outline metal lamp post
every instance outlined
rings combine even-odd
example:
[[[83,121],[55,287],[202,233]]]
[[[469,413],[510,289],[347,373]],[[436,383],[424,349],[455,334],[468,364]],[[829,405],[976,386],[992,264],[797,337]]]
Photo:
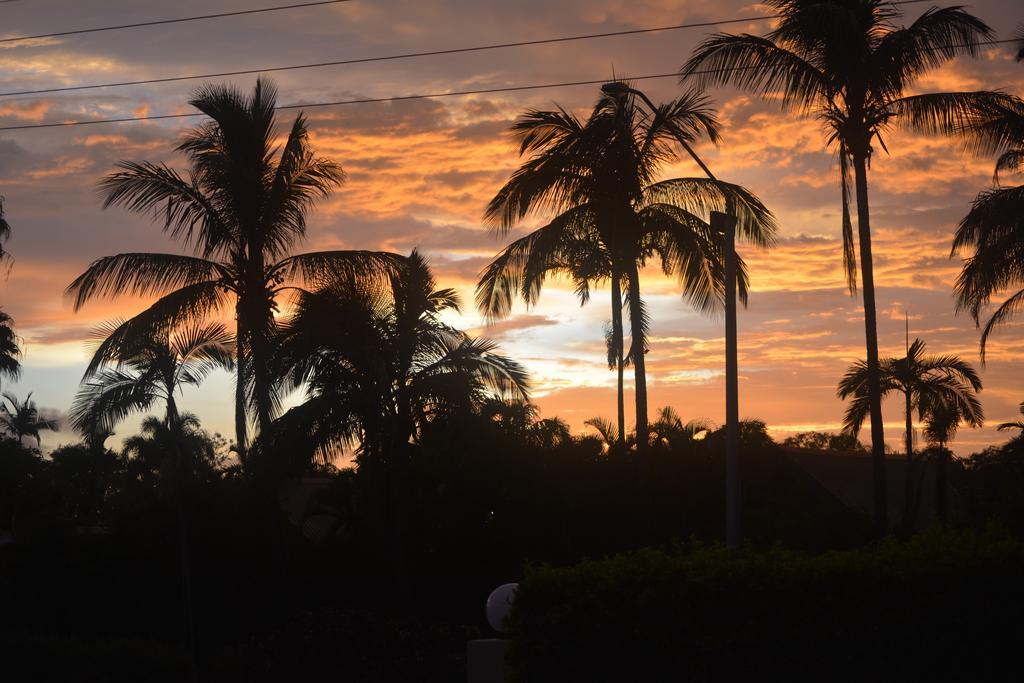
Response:
[[[738,356],[736,308],[737,276],[737,261],[735,247],[736,225],[737,221],[732,199],[727,196],[725,212],[712,211],[710,217],[710,226],[726,235],[725,264],[726,407],[726,545],[731,548],[738,547],[740,540],[740,484],[739,461]],[[644,93],[622,82],[610,82],[601,86],[602,92],[611,96],[630,94],[638,97],[644,101],[654,116],[658,117],[658,108]],[[718,180],[706,164],[702,161],[679,131],[673,131],[679,143],[711,180],[718,183]]]

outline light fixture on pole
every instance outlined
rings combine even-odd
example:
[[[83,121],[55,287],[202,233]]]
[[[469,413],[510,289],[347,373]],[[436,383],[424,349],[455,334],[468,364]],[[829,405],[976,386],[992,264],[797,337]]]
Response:
[[[737,261],[735,247],[736,226],[737,222],[732,198],[726,193],[725,212],[711,211],[710,222],[712,229],[725,235],[725,326],[726,348],[726,545],[733,548],[738,547],[740,540],[740,484],[738,438],[739,434],[738,387],[738,354],[736,308],[737,280]],[[629,95],[637,96],[648,106],[655,117],[659,115],[658,107],[642,92],[623,82],[618,81],[602,84],[601,91],[611,97]],[[711,181],[718,182],[717,178],[695,152],[682,134],[677,130],[673,130],[674,135],[683,148],[694,160]]]

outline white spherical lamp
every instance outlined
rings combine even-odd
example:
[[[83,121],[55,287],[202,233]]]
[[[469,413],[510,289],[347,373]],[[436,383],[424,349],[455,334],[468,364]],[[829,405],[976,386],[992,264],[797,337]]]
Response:
[[[507,583],[498,587],[491,593],[486,602],[486,614],[489,625],[498,633],[505,633],[505,621],[512,607],[518,585],[517,583]]]

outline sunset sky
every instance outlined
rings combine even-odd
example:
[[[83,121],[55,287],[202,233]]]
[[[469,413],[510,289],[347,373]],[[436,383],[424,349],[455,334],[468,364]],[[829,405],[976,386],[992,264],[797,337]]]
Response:
[[[511,318],[486,330],[471,305],[477,273],[512,236],[498,238],[480,223],[484,206],[519,161],[506,131],[518,113],[529,107],[563,106],[584,116],[598,94],[596,85],[425,100],[308,109],[314,148],[344,165],[349,182],[312,215],[306,249],[384,249],[406,253],[417,247],[427,254],[441,285],[460,288],[467,304],[458,325],[500,341],[505,352],[528,365],[543,416],[563,416],[577,430],[590,416],[614,417],[614,374],[606,369],[602,324],[609,318],[608,297],[599,292],[581,309],[570,290],[553,282],[532,311],[519,304]],[[511,2],[357,0],[336,5],[0,45],[0,92],[269,67],[764,15],[765,7],[731,0],[523,0]],[[837,430],[844,410],[834,388],[846,365],[864,355],[861,301],[847,294],[841,265],[839,171],[817,123],[779,113],[777,106],[731,90],[714,90],[725,134],[722,146],[699,149],[719,177],[750,187],[777,215],[782,230],[778,246],[768,253],[744,247],[752,282],[750,305],[740,315],[740,415],[766,420],[776,438],[807,429]],[[95,184],[120,159],[180,162],[170,150],[191,119],[0,132],[0,189],[13,234],[7,246],[15,260],[6,281],[0,281],[0,303],[13,317],[26,349],[22,380],[3,389],[33,394],[41,406],[61,415],[68,409],[88,355],[86,340],[95,324],[136,313],[145,301],[94,302],[76,315],[61,292],[94,258],[122,251],[183,251],[146,218],[100,207]],[[881,353],[903,354],[905,318],[933,352],[956,353],[978,364],[978,334],[970,317],[954,315],[951,287],[960,263],[949,258],[951,234],[977,192],[991,184],[993,160],[967,157],[954,142],[894,131],[873,158],[870,179]],[[537,46],[274,73],[282,105],[672,73],[710,29],[701,28]],[[673,405],[682,416],[723,420],[723,321],[700,316],[680,299],[674,283],[652,270],[643,280],[653,319],[648,367],[651,408]],[[184,0],[176,3],[28,0],[0,4],[2,36],[18,36],[273,5],[273,0]],[[40,96],[0,97],[0,126],[186,112],[188,95],[201,80]],[[1020,323],[1005,326],[991,342],[982,398],[989,426],[1013,418],[1024,395],[1024,330]],[[1024,68],[1004,45],[986,50],[980,59],[958,61],[918,82],[919,91],[994,89],[1024,95]],[[231,433],[232,383],[224,373],[182,400],[211,429]],[[983,0],[970,8],[1006,39],[1024,19],[1024,8],[1015,0]],[[1006,438],[992,427],[961,432],[954,447],[962,455]],[[657,102],[681,92],[676,78],[637,82]],[[898,398],[886,403],[887,442],[896,446],[902,433]],[[764,33],[772,22],[756,20],[723,27],[730,32]],[[683,163],[665,169],[666,177],[698,175],[695,165]],[[74,434],[43,435],[44,447],[72,440]],[[930,4],[906,5],[908,23]],[[229,81],[250,89],[256,76],[239,76]],[[119,437],[132,433],[138,420],[121,425]]]

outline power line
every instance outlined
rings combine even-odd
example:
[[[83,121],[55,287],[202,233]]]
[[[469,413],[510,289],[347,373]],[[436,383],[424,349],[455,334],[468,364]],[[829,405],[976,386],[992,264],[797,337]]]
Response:
[[[178,76],[98,84],[91,84],[22,91],[0,92],[0,97],[46,94],[72,91],[140,85],[275,72],[406,59],[433,56],[465,53],[510,48],[579,41],[591,39],[652,33],[772,19],[777,15],[753,17],[654,27],[523,41],[501,43],[372,57],[367,57],[256,69],[250,69],[194,75]]]
[[[482,94],[522,91],[599,84],[606,83],[608,78],[600,79],[492,88],[436,93],[334,101],[300,104],[283,105],[276,107],[277,111],[300,109],[307,109],[347,105],[377,103],[423,99],[431,99]],[[0,127],[0,131],[7,131],[78,126],[101,124],[191,118],[205,116],[201,111],[187,113],[156,115],[150,116],[84,120],[37,124],[29,124]],[[679,77],[677,71],[669,74],[660,74],[640,76],[627,79],[631,81]]]
[[[130,29],[152,26],[173,24],[220,18],[255,14],[301,8],[334,4],[353,1],[351,0],[318,0],[320,1],[297,3],[293,4],[209,14],[170,19],[156,20],[127,24],[72,30],[34,35],[0,38],[0,43],[8,43],[38,39]]]
[[[601,84],[608,82],[608,78],[598,79],[477,89],[447,92],[357,99],[284,105],[276,107],[277,111],[320,108],[326,107],[427,99],[435,99],[482,94],[491,94]],[[0,131],[9,131],[82,126],[102,124],[192,118],[204,116],[200,111],[187,113],[155,115],[150,116],[97,119],[35,124],[26,124],[0,127]],[[632,81],[650,80],[680,77],[678,72],[630,77],[625,80]],[[953,47],[984,46],[1017,42],[1014,38],[967,44],[961,44]],[[743,70],[756,67],[733,67],[728,71]],[[695,74],[716,72],[720,70],[705,70],[693,72]]]
[[[0,97],[23,96],[165,83],[204,79],[277,72],[408,59],[413,58],[466,53],[500,49],[572,42],[592,39],[645,34],[695,28],[701,28],[774,19],[780,16],[776,14],[662,26],[532,40],[501,43],[372,57],[366,57],[255,69],[249,69],[180,76],[176,76],[96,84],[88,84],[31,90],[0,92]],[[901,5],[922,3],[928,0],[904,0],[893,4]]]

